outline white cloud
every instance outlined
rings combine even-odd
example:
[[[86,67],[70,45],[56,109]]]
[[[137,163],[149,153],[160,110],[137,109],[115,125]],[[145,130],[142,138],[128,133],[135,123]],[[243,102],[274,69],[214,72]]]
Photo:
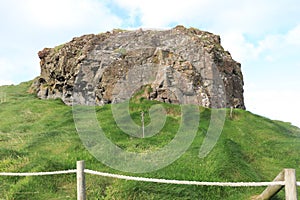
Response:
[[[163,0],[154,0],[150,1],[146,0],[112,0],[117,4],[128,11],[130,16],[138,17],[141,22],[141,26],[146,27],[167,27],[171,24],[183,24],[189,26],[189,25],[216,31],[235,31],[243,33],[250,33],[256,35],[260,35],[268,31],[278,30],[282,25],[287,26],[293,25],[298,19],[292,17],[299,14],[298,12],[300,5],[296,0],[279,0],[274,3],[274,1],[268,0],[264,1],[258,0],[247,0],[243,1],[229,0],[225,1],[221,0],[187,0],[183,1]]]
[[[9,85],[13,83],[13,81],[11,79],[14,72],[13,68],[13,64],[4,58],[0,58],[0,85]]]
[[[113,28],[112,26],[120,25],[121,20],[110,12],[100,1],[92,0],[28,0],[18,4],[22,9],[24,17],[26,17],[28,21],[39,27],[49,29],[56,29],[60,28],[64,29],[73,28],[77,28],[89,26],[94,26],[99,29],[103,26]],[[111,23],[107,23],[108,20]]]
[[[13,74],[14,71],[13,66],[14,66],[13,62],[6,59],[7,58],[1,58],[0,56],[0,68],[1,74],[3,74],[7,77],[9,77],[10,74]]]
[[[258,90],[258,89],[247,92],[245,96],[247,101],[246,102],[248,106],[247,108],[253,112],[270,118],[275,120],[279,120],[287,122],[292,122],[293,125],[300,127],[300,122],[299,118],[300,112],[300,93],[298,93],[294,90],[289,90],[288,88],[284,90]]]
[[[31,54],[26,54],[22,57],[17,59],[10,59],[6,57],[0,57],[0,78],[1,82],[10,84],[12,83],[17,84],[17,83],[30,80],[39,75],[39,62],[37,57],[35,53],[31,58]]]
[[[82,34],[97,33],[110,30],[121,25],[122,20],[118,18],[116,14],[112,13],[101,1],[93,0],[30,0],[20,1],[16,0],[4,1],[0,0],[0,25],[1,29],[0,36],[0,80],[16,83],[23,81],[32,79],[39,75],[39,61],[37,56],[37,52],[45,47],[52,47],[68,41],[77,36],[81,36]]]
[[[284,59],[288,60],[299,59],[294,56],[295,52],[299,53],[300,49],[300,25],[297,25],[289,30],[285,31],[285,33],[277,34],[268,34],[264,36],[261,40],[251,41],[246,39],[243,33],[239,32],[226,32],[226,31],[221,34],[222,38],[222,44],[226,50],[229,50],[235,59],[243,63],[248,62],[252,60],[260,60],[260,62],[264,62],[263,60],[270,62],[273,62]]]
[[[299,45],[300,47],[300,24],[293,29],[289,31],[285,39],[288,44],[295,45]]]
[[[255,45],[248,41],[246,41],[246,40],[242,33],[236,32],[227,32],[223,34],[222,35],[222,46],[231,53],[233,58],[238,61],[243,63],[244,62],[249,59],[255,59],[257,58],[259,53],[256,48]]]
[[[113,26],[120,25],[121,21],[115,14],[111,13],[109,9],[100,1],[94,0],[27,0],[23,1],[13,0],[4,2],[0,2],[1,8],[0,7],[1,15],[7,18],[2,19],[0,23],[4,23],[8,27],[10,23],[14,23],[8,28],[13,28],[13,24],[18,24],[23,28],[22,23],[34,29],[65,29],[63,30],[74,28],[85,28],[92,25],[97,29],[101,29],[109,27],[113,28]],[[108,20],[111,23],[107,23]]]

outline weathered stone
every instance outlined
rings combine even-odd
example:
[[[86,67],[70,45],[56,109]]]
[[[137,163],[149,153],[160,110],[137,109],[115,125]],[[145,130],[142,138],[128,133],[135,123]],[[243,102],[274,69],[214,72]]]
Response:
[[[192,28],[188,29],[182,26],[178,26],[170,30],[159,31],[155,30],[147,30],[125,31],[117,29],[110,32],[94,35],[87,35],[76,38],[66,44],[53,48],[46,48],[38,53],[41,67],[41,76],[32,84],[32,89],[41,98],[61,98],[67,105],[71,105],[74,100],[79,104],[93,104],[102,105],[108,103],[116,103],[126,100],[143,86],[148,85],[143,96],[148,99],[179,104],[191,103],[208,107],[228,107],[232,106],[245,109],[243,94],[243,78],[240,64],[233,60],[229,52],[224,51],[220,43],[220,37],[213,34]]]

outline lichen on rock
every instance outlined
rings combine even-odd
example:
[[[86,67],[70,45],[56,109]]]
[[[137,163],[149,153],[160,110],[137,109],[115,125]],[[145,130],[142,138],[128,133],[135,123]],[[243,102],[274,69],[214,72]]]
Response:
[[[101,105],[109,103],[117,103],[125,100],[143,86],[147,85],[148,88],[144,94],[147,99],[179,104],[195,104],[207,107],[235,107],[245,109],[243,94],[243,77],[240,64],[232,59],[231,54],[223,49],[220,37],[211,33],[192,28],[186,28],[182,26],[178,26],[169,30],[140,30],[129,31],[116,29],[111,32],[102,33],[96,35],[92,34],[74,38],[69,42],[54,48],[46,48],[38,53],[40,59],[41,73],[32,86],[32,91],[37,93],[38,97],[45,99],[52,98],[61,98],[67,105],[71,105],[75,98],[77,104],[91,104]]]

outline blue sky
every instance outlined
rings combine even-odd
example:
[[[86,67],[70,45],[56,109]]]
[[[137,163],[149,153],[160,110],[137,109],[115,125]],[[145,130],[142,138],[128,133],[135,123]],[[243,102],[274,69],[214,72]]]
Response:
[[[249,111],[271,118],[290,122],[300,127],[300,55],[300,0],[246,0],[242,1],[232,0],[187,0],[183,1],[165,0],[24,0],[0,0],[0,84],[15,84],[32,79],[39,75],[40,70],[37,52],[45,47],[52,47],[70,41],[73,37],[80,36],[84,34],[106,32],[115,28],[133,29],[138,28],[169,28],[179,24],[189,27],[193,27],[212,32],[221,36],[222,44],[225,49],[229,51],[234,59],[241,63],[245,82],[245,102]]]

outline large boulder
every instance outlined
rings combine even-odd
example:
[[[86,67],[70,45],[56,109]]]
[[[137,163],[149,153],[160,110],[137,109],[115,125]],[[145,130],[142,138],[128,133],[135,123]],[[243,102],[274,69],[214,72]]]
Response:
[[[192,28],[187,29],[181,25],[169,30],[141,30],[127,31],[118,29],[96,35],[92,34],[74,38],[68,43],[52,48],[46,48],[38,53],[40,59],[41,75],[33,82],[32,89],[42,99],[54,98],[60,98],[68,105],[72,105],[73,100],[77,104],[91,104],[102,105],[108,103],[117,103],[129,98],[142,87],[146,88],[144,94],[145,98],[171,103],[182,104],[190,103],[208,107],[235,107],[245,109],[243,94],[243,78],[240,64],[233,60],[229,52],[225,51],[221,45],[220,37],[211,33]]]

